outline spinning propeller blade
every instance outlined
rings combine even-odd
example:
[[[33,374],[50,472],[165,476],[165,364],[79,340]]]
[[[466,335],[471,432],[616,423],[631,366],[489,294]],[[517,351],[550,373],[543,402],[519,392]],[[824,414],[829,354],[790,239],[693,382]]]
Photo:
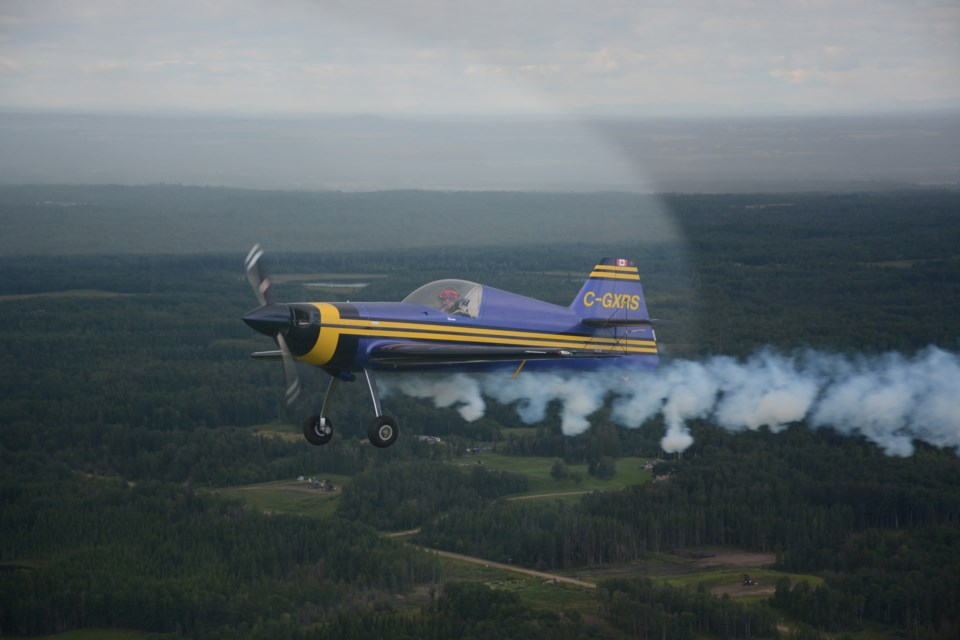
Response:
[[[251,250],[245,260],[246,275],[261,306],[247,314],[244,318],[245,322],[257,331],[270,336],[276,341],[281,351],[286,381],[286,401],[289,406],[297,399],[300,391],[300,385],[294,359],[284,336],[291,326],[291,311],[286,305],[275,303],[271,281],[260,261],[264,253],[260,245],[256,243]]]
[[[287,404],[290,405],[296,400],[300,392],[300,383],[296,368],[294,359],[281,332],[276,337],[281,350],[287,386],[285,394]]]
[[[250,251],[245,260],[245,266],[247,278],[251,285],[261,305],[272,304],[274,301],[271,282],[269,277],[265,270],[260,264],[260,260],[265,253],[259,244],[255,244]]]

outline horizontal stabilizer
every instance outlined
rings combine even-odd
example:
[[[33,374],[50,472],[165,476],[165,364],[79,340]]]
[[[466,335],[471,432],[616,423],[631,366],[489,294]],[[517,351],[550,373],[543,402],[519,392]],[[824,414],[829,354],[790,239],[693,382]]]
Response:
[[[635,319],[625,318],[601,317],[596,317],[592,318],[585,318],[581,320],[582,325],[592,328],[618,327],[639,326],[651,326],[663,324],[660,320],[639,318]]]

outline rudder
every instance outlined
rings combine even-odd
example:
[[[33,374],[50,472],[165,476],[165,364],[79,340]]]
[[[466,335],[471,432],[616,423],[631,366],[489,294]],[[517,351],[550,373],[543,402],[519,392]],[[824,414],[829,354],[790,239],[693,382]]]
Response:
[[[638,326],[651,325],[640,280],[639,272],[634,262],[626,259],[618,258],[603,258],[594,268],[570,307],[582,320],[584,324],[595,327]]]

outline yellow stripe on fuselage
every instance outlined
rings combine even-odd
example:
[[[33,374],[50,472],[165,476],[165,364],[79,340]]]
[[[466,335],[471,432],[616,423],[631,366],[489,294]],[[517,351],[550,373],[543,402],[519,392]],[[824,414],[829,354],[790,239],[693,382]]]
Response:
[[[333,357],[339,342],[340,332],[335,329],[323,326],[320,331],[317,341],[312,350],[300,358],[303,361],[319,366],[327,364]],[[330,303],[312,303],[320,312],[322,325],[329,323],[335,324],[340,322],[339,308]]]
[[[593,343],[622,344],[624,340],[587,335],[542,332],[525,330],[501,329],[458,325],[457,323],[441,324],[434,322],[406,322],[370,319],[340,319],[337,325],[342,330],[369,329],[382,332],[386,335],[394,335],[397,330],[420,331],[438,335],[444,338],[454,338],[464,336],[475,336],[483,338],[504,338],[563,341],[568,341],[580,344],[586,341]],[[655,344],[650,340],[633,340],[633,342],[645,342]],[[324,325],[328,324],[324,319]]]
[[[338,309],[330,303],[314,303],[321,313],[322,328],[316,346],[300,360],[321,366],[333,359],[340,335],[373,338],[397,339],[419,341],[438,341],[501,346],[518,346],[534,348],[550,348],[599,351],[632,354],[657,354],[656,342],[652,340],[622,339],[593,336],[485,328],[421,322],[404,322],[384,320],[341,318]]]

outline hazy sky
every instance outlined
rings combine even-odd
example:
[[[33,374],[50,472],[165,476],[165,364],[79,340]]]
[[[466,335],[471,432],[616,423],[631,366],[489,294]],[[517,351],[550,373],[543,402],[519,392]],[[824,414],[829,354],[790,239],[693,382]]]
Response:
[[[852,111],[960,106],[960,1],[824,0],[689,0],[673,1],[630,0],[588,1],[556,0],[374,0],[308,1],[207,0],[126,2],[119,0],[0,0],[0,109],[200,110],[222,113],[513,113],[621,108],[649,114]]]

